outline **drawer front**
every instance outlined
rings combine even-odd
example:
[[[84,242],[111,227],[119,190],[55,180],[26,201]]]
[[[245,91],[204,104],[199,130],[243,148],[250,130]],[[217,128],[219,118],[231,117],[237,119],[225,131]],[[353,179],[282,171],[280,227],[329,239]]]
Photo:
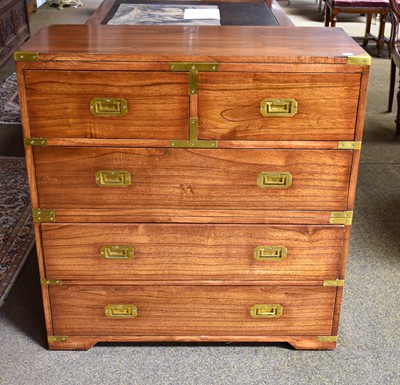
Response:
[[[151,286],[72,286],[50,286],[50,299],[52,307],[52,320],[55,335],[85,336],[94,335],[202,335],[330,335],[331,331],[336,288],[327,287],[283,286]],[[279,308],[269,311],[265,309],[253,309],[260,316],[254,319],[251,315],[251,308],[255,305],[280,305],[283,313],[279,316]],[[259,317],[270,314],[271,318]]]
[[[199,137],[203,139],[236,140],[352,140],[354,136],[359,94],[360,74],[332,74],[248,73],[200,73],[199,92]],[[293,99],[297,104],[292,101],[283,102],[284,99]],[[261,101],[267,105],[261,110]]]
[[[107,280],[205,280],[209,279],[228,280],[314,280],[337,279],[339,260],[343,246],[344,226],[308,226],[222,225],[137,224],[79,224],[73,225],[43,224],[41,228],[47,278],[52,279]]]
[[[27,70],[25,76],[31,137],[62,138],[128,138],[151,139],[188,139],[188,75],[181,73],[145,72],[81,71],[57,71]],[[126,100],[126,105],[120,99]]]
[[[169,209],[173,208],[192,209],[323,210],[341,211],[346,209],[350,171],[352,156],[352,151],[329,150],[252,150],[160,149],[66,148],[36,147],[34,151],[36,175],[40,207],[56,209],[88,209],[150,208]],[[269,175],[274,184],[274,172],[291,174],[290,184],[286,189],[268,185]],[[107,184],[107,179],[112,181],[114,177],[110,172],[115,172],[115,177],[124,179],[130,174],[130,184],[123,188],[115,187],[113,183]],[[103,183],[104,178],[106,185],[99,186],[96,182]],[[103,179],[99,176],[99,172],[105,175]],[[282,175],[283,180],[289,180]]]

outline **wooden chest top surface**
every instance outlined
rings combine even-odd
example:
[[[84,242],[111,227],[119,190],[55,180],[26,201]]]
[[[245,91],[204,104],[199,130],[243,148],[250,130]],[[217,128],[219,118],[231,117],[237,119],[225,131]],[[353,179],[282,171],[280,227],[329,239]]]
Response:
[[[346,63],[349,56],[365,54],[363,49],[341,30],[332,28],[294,27],[220,26],[216,27],[208,26],[150,26],[56,25],[42,29],[22,47],[21,51],[38,52],[40,60],[53,60],[58,61],[75,60],[152,61],[216,61],[221,63],[240,62],[319,63]]]

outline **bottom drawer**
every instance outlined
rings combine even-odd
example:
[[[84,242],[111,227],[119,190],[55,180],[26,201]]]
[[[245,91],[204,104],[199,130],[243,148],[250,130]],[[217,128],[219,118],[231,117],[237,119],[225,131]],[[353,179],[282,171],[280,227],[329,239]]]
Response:
[[[236,335],[240,336],[285,335],[331,335],[336,288],[319,286],[234,286],[222,285],[214,286],[164,285],[142,286],[118,286],[66,285],[50,287],[50,298],[53,326],[55,335],[82,336],[129,336],[148,335],[175,336],[184,335],[188,336],[203,335],[213,336]],[[280,305],[270,309],[254,305]],[[251,314],[252,309],[256,314]]]

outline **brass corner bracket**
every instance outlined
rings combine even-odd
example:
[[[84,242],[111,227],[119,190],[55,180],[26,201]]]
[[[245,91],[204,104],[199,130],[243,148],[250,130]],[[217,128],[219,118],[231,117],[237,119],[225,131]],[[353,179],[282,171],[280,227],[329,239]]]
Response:
[[[372,61],[371,56],[366,53],[358,55],[348,55],[347,58],[347,64],[354,65],[360,65],[367,66],[371,66]]]
[[[353,211],[347,211],[343,212],[332,212],[330,216],[330,224],[334,224],[351,225],[352,223]]]
[[[50,222],[55,222],[56,218],[56,215],[55,210],[36,208],[38,209],[32,209],[33,222],[35,223]]]

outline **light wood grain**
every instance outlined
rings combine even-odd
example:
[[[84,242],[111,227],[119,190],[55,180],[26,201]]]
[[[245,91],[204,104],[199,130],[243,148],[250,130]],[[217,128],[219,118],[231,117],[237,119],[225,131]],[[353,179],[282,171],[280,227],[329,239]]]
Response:
[[[245,336],[274,335],[327,335],[331,333],[333,309],[336,288],[328,287],[301,287],[281,286],[273,287],[215,286],[211,287],[203,286],[139,286],[122,288],[115,286],[75,286],[63,285],[50,287],[50,292],[53,314],[54,332],[58,335],[76,336],[97,335],[197,335],[223,336],[228,334]],[[280,304],[283,308],[282,317],[274,319],[255,319],[250,316],[250,308],[256,304]],[[123,319],[114,319],[105,316],[105,307],[109,304],[134,304],[138,310],[138,317]]]
[[[46,277],[50,279],[97,280],[117,281],[126,280],[187,280],[210,279],[230,281],[235,280],[321,280],[338,278],[339,259],[341,254],[344,231],[344,227],[324,226],[314,226],[211,225],[143,224],[68,225],[42,224],[42,234],[46,271]],[[254,248],[262,246],[285,246],[289,252],[287,258],[281,261],[259,261],[254,258]],[[101,259],[100,250],[103,245],[129,245],[134,248],[134,258],[126,260]]]
[[[114,208],[144,208],[231,209],[330,210],[346,210],[348,187],[352,153],[347,151],[299,150],[218,150],[200,149],[196,150],[178,149],[54,148],[36,147],[35,152],[36,173],[40,205],[44,208],[83,208],[101,209]],[[132,177],[132,184],[126,188],[105,188],[96,185],[95,175],[98,170],[114,170],[128,170]],[[262,172],[280,172],[289,171],[293,177],[293,184],[287,189],[270,189],[257,187],[257,176]]]
[[[25,71],[26,91],[28,103],[30,133],[32,137],[113,138],[168,139],[188,139],[189,98],[188,93],[188,75],[184,73],[141,72],[137,73],[94,71],[29,71]],[[90,109],[90,101],[94,98],[124,98],[128,104],[128,113],[123,116],[94,116]]]

